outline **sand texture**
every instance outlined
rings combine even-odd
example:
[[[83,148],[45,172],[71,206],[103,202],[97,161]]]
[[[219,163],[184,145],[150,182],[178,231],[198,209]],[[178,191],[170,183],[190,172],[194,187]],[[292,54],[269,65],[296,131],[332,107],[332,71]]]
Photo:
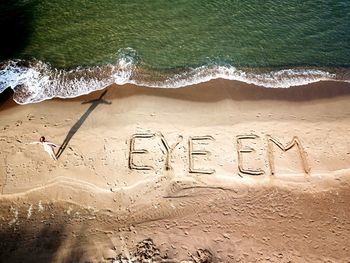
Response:
[[[74,99],[64,100],[57,99],[23,106],[16,105],[9,99],[3,98],[0,108],[0,199],[0,262],[117,262],[143,262],[204,262],[350,262],[350,83],[324,82],[288,89],[267,89],[233,81],[215,80],[207,83],[180,89],[149,89],[130,85],[116,86]],[[62,147],[55,163],[40,146],[28,144],[42,136]]]

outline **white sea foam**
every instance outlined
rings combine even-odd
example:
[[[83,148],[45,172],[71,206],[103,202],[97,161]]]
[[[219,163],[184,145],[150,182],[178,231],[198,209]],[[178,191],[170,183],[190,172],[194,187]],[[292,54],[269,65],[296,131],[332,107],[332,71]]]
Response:
[[[261,73],[246,72],[232,66],[208,65],[186,70],[185,72],[171,75],[162,79],[157,79],[143,78],[141,73],[137,71],[136,62],[137,55],[135,50],[129,48],[118,50],[117,63],[87,68],[77,68],[73,70],[60,70],[51,68],[48,64],[38,61],[27,63],[19,60],[9,61],[0,68],[0,93],[10,86],[14,91],[14,99],[17,103],[22,104],[34,103],[56,97],[61,98],[67,98],[76,97],[97,90],[102,89],[109,85],[114,83],[120,85],[128,83],[149,87],[164,88],[178,88],[209,81],[215,79],[221,78],[231,80],[235,80],[270,88],[285,88],[327,80],[337,80],[336,75],[319,69],[290,69]]]
[[[188,72],[177,74],[161,82],[156,82],[146,83],[139,81],[134,82],[134,84],[153,87],[164,88],[177,88],[197,84],[219,78],[240,81],[268,88],[288,88],[294,86],[298,86],[320,81],[329,80],[336,80],[336,75],[322,70],[312,69],[289,69],[269,72],[269,73],[249,73],[231,66],[223,66],[213,65],[211,66],[204,66],[189,70]]]

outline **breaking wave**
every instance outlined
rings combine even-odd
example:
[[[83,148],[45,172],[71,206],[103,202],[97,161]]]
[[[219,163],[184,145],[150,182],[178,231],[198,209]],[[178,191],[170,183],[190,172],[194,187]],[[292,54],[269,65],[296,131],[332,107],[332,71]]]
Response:
[[[55,69],[48,64],[41,61],[33,61],[13,60],[3,63],[0,67],[0,93],[10,86],[14,91],[14,100],[20,104],[36,103],[42,101],[53,98],[70,98],[75,97],[101,89],[112,84],[116,84],[120,85],[129,83],[141,86],[160,88],[178,88],[209,81],[215,79],[221,78],[231,80],[236,80],[269,88],[286,88],[294,86],[304,85],[315,82],[327,80],[332,80],[349,81],[340,78],[334,74],[323,70],[315,69],[287,69],[262,73],[246,71],[232,66],[217,65],[213,64],[187,69],[179,73],[153,74],[142,69],[138,64],[136,51],[130,48],[118,50],[117,63],[99,66],[82,68],[79,67],[71,70]]]

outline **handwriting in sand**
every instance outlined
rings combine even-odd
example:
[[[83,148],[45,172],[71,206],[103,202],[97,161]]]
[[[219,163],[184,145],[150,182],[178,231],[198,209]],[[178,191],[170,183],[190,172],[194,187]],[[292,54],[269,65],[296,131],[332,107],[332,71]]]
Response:
[[[162,133],[158,132],[156,133],[143,133],[133,134],[130,139],[129,159],[128,161],[129,169],[134,170],[152,170],[155,168],[150,165],[144,165],[139,163],[135,164],[134,157],[137,155],[143,155],[149,153],[148,149],[141,148],[137,148],[134,143],[138,140],[158,139],[161,143],[165,157],[165,170],[172,170],[171,161],[174,150],[183,140],[183,136],[178,136],[176,142],[170,145]],[[270,135],[266,135],[265,138],[267,145],[266,152],[270,175],[274,175],[276,173],[275,164],[275,148],[279,148],[281,151],[286,152],[295,147],[297,150],[300,158],[303,171],[308,175],[311,169],[308,162],[306,153],[298,137],[294,136],[290,142],[285,145],[280,142],[277,138]],[[212,135],[205,135],[203,136],[190,136],[188,139],[187,149],[188,149],[188,173],[207,174],[211,174],[215,173],[215,169],[201,169],[196,166],[195,157],[204,157],[208,156],[212,153],[208,150],[196,148],[196,143],[206,141],[208,142],[216,140]],[[247,140],[261,140],[260,136],[253,134],[248,134],[244,135],[236,135],[236,142],[237,166],[240,175],[250,175],[257,176],[265,174],[265,171],[261,168],[252,169],[250,168],[245,168],[243,160],[249,154],[255,152],[254,148],[248,146],[244,146],[243,142]]]

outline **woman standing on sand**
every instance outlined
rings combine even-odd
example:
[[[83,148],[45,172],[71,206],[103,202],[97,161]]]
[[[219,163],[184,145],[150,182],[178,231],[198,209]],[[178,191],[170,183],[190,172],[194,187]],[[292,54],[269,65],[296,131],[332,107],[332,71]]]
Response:
[[[44,149],[49,155],[53,160],[57,160],[56,155],[54,151],[54,147],[59,147],[56,144],[46,141],[44,136],[41,136],[39,140],[31,143],[29,144],[39,144],[43,145]]]

